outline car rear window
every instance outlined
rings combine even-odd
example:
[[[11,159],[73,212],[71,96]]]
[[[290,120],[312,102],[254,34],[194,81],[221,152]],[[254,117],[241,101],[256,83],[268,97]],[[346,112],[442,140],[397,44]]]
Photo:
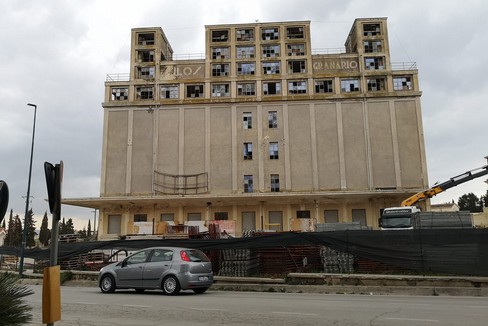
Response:
[[[186,253],[192,262],[207,262],[211,261],[209,259],[202,251],[198,250],[185,250]]]

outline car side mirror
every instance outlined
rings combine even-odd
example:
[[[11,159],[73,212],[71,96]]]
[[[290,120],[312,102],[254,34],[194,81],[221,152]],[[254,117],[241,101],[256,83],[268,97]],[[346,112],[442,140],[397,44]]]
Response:
[[[122,262],[121,266],[122,268],[127,266],[127,259],[124,259]]]

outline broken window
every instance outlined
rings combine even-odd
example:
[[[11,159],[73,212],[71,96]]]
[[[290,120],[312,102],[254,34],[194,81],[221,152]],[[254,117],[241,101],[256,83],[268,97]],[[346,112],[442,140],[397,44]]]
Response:
[[[228,212],[215,212],[214,215],[214,219],[217,220],[228,220]]]
[[[316,80],[315,83],[315,92],[316,94],[325,93],[333,93],[333,80],[331,79],[327,79],[325,80]]]
[[[138,62],[153,62],[154,60],[154,50],[138,50],[137,53],[137,58]]]
[[[128,87],[112,87],[111,90],[111,100],[113,101],[117,101],[128,100],[128,94],[129,90]]]
[[[154,33],[139,33],[137,37],[138,43],[138,45],[144,45],[142,46],[149,45],[154,45]]]
[[[243,115],[243,129],[252,129],[252,112],[244,112]]]
[[[179,98],[179,85],[161,85],[161,99],[175,99]]]
[[[229,59],[230,57],[230,51],[229,47],[214,47],[211,49],[212,53],[212,59]]]
[[[244,160],[252,160],[252,143],[250,142],[245,142],[243,145],[243,156]]]
[[[269,74],[280,74],[280,62],[264,62],[262,63],[263,73],[264,75]]]
[[[275,40],[279,39],[279,28],[263,28],[261,31],[261,39],[264,41],[271,40]]]
[[[154,79],[155,75],[155,67],[137,67],[137,78],[140,79]]]
[[[384,91],[385,89],[385,78],[383,77],[377,77],[375,78],[369,78],[367,79],[367,83],[368,91]]]
[[[253,191],[253,175],[244,175],[244,192],[247,193],[252,193]]]
[[[227,42],[228,40],[229,33],[228,30],[215,30],[211,31],[211,36],[212,42]]]
[[[280,185],[279,174],[271,174],[271,181],[270,179],[271,187],[271,192],[279,192],[280,190]]]
[[[268,114],[268,127],[271,129],[277,128],[277,111],[269,111]]]
[[[382,42],[383,41],[364,41],[364,52],[367,53],[382,52],[382,47],[383,49]]]
[[[304,38],[304,28],[302,27],[288,27],[287,30],[287,38],[290,39],[300,39]]]
[[[365,60],[365,69],[371,70],[375,70],[384,69],[384,58],[382,57],[366,57]]]
[[[229,91],[230,87],[229,84],[212,84],[212,97],[226,97],[230,96],[230,92]]]
[[[278,142],[270,142],[269,145],[269,158],[272,159],[277,159],[279,158],[278,151]]]
[[[253,46],[238,46],[236,49],[237,58],[239,59],[250,58],[254,58],[255,56],[255,47]]]
[[[394,90],[412,90],[412,78],[409,76],[403,76],[399,77],[395,77],[393,78],[393,82]]]
[[[368,24],[368,23],[363,25],[363,35],[366,36],[374,36],[381,35],[380,26],[380,24],[378,23]]]
[[[280,95],[281,93],[281,82],[277,81],[271,81],[267,82],[263,82],[263,94],[266,95]]]
[[[262,57],[264,58],[275,57],[279,57],[280,55],[280,46],[278,45],[263,45],[262,48]]]
[[[153,87],[141,86],[137,87],[136,88],[136,99],[140,100],[143,99],[153,99]]]
[[[287,56],[301,56],[305,55],[305,44],[287,44]]]
[[[203,89],[203,84],[198,84],[194,85],[187,85],[186,88],[186,97],[189,98],[197,98],[202,97],[204,96]]]
[[[288,61],[288,72],[291,73],[305,73],[306,71],[306,61],[304,60],[292,60]]]
[[[237,86],[237,95],[240,96],[250,96],[255,95],[255,83],[238,83]]]
[[[289,81],[288,84],[288,93],[291,94],[306,94],[307,92],[307,81],[303,80],[298,80],[300,81]]]
[[[230,64],[212,64],[212,76],[228,76],[229,74],[230,68]]]
[[[254,41],[254,29],[248,28],[250,29],[237,29],[236,32],[236,41]]]
[[[240,75],[254,75],[255,73],[255,63],[253,62],[251,63],[247,62],[243,62],[241,63],[237,63],[237,74]]]
[[[341,82],[341,92],[346,92],[344,93],[353,92],[358,92],[359,90],[359,79],[355,78],[353,79],[342,79]]]

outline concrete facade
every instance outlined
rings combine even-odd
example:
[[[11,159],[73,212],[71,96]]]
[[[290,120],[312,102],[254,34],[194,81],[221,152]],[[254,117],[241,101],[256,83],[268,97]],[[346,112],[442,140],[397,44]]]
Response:
[[[63,200],[67,204],[100,209],[99,238],[108,239],[133,233],[133,223],[145,222],[152,225],[152,233],[158,233],[159,223],[163,221],[179,224],[195,221],[233,220],[236,236],[248,229],[287,231],[296,230],[297,220],[310,219],[311,231],[314,223],[358,221],[375,229],[382,208],[398,205],[403,199],[428,187],[418,74],[415,63],[391,63],[386,18],[355,19],[345,43],[345,50],[332,52],[312,50],[309,21],[238,24],[205,26],[206,47],[204,56],[175,56],[162,28],[136,28],[132,30],[130,74],[109,75],[105,84],[103,152],[100,197]]]

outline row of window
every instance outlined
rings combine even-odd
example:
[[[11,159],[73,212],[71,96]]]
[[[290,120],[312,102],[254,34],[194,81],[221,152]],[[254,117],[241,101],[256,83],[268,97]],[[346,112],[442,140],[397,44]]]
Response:
[[[255,30],[252,26],[247,28],[239,28],[235,30],[235,40],[238,42],[252,42],[256,40]],[[264,27],[260,29],[260,40],[265,41],[280,40],[280,27]],[[211,42],[216,43],[229,42],[230,40],[231,33],[229,29],[220,29],[216,30],[211,30]],[[290,40],[293,39],[304,39],[305,37],[304,26],[294,26],[292,27],[287,27],[285,32],[286,34],[286,38]]]
[[[268,127],[269,129],[273,129],[278,128],[278,118],[277,111],[268,111]],[[243,112],[243,129],[252,129],[253,125],[252,112]]]
[[[261,58],[279,58],[281,55],[280,44],[270,44],[268,45],[261,45]],[[235,51],[235,56],[237,59],[241,59],[256,58],[255,46],[249,46],[236,46]],[[295,44],[286,44],[286,56],[304,56],[306,53],[306,48],[304,43],[299,43]],[[230,47],[212,47],[211,50],[212,59],[231,59]]]
[[[386,77],[378,76],[366,78],[366,84],[367,90],[371,92],[382,91],[387,91],[387,86]],[[292,95],[301,94],[308,94],[308,89],[307,80],[287,80],[288,94]],[[340,80],[340,93],[347,93],[360,92],[360,78],[345,78]],[[262,81],[262,93],[264,96],[273,95],[282,95],[282,81]],[[334,93],[334,79],[321,79],[314,81],[314,94]],[[237,82],[237,96],[256,96],[256,81]],[[413,90],[412,76],[400,76],[393,78],[393,87],[394,91]],[[172,84],[170,85],[160,85],[160,99],[179,99],[179,84]],[[220,97],[230,97],[230,83],[213,83],[211,86],[211,97],[215,98]],[[185,84],[185,98],[204,98],[204,84]],[[111,87],[111,101],[123,101],[129,99],[129,87]],[[154,99],[154,86],[136,86],[136,100]]]
[[[253,175],[244,175],[243,178],[243,189],[245,193],[252,193],[253,191]],[[270,191],[273,192],[280,192],[280,185],[279,174],[271,174],[270,177]]]
[[[246,160],[252,160],[253,158],[253,143],[251,142],[244,142],[243,145],[243,159]],[[279,149],[278,142],[269,142],[269,159],[271,160],[275,160],[279,159]]]

